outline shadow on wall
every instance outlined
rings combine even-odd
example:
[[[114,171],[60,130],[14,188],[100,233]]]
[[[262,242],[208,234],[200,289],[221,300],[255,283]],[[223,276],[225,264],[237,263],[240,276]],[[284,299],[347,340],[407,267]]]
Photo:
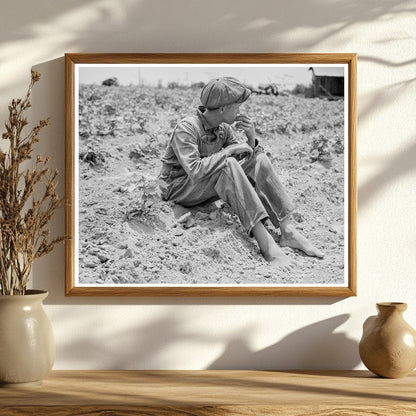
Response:
[[[236,339],[229,342],[222,355],[207,368],[212,370],[229,369],[277,369],[281,370],[298,369],[306,370],[317,369],[352,369],[360,363],[358,351],[358,343],[352,339],[348,338],[344,333],[335,333],[336,328],[348,320],[350,315],[343,314],[313,324],[300,329],[290,334],[277,343],[273,345],[258,351],[251,350],[246,339]]]
[[[103,0],[90,0],[87,5],[84,0],[73,0],[69,2],[52,2],[48,0],[38,0],[35,7],[22,7],[17,1],[8,5],[1,21],[1,38],[3,43],[19,40],[30,40],[39,36],[48,28],[59,23],[67,35],[58,40],[60,47],[78,48],[77,52],[85,51],[132,52],[131,40],[136,39],[140,50],[151,48],[155,52],[167,51],[174,52],[181,36],[186,37],[189,46],[189,33],[200,33],[199,37],[194,36],[195,47],[193,51],[214,51],[240,49],[259,51],[259,39],[263,39],[266,46],[270,40],[278,43],[273,45],[278,49],[287,42],[294,52],[301,48],[303,52],[321,40],[361,22],[372,22],[386,15],[415,12],[408,0],[380,0],[376,3],[358,0],[346,2],[339,2],[333,7],[319,0],[309,0],[307,6],[303,0],[293,0],[289,2],[270,0],[261,0],[261,7],[256,3],[246,2],[239,7],[233,1],[213,0],[208,3],[200,1],[184,0],[177,0],[174,7],[170,7],[167,12],[165,0],[156,0],[151,2],[128,0],[115,6],[114,2]],[[290,40],[284,38],[279,41],[279,36],[287,34],[297,28],[311,28],[328,29],[316,37],[300,37],[298,42],[292,35]],[[179,27],[184,31],[172,37],[166,37],[167,28],[166,24],[171,28]],[[227,34],[226,43],[223,37],[213,38],[212,32]],[[17,36],[14,16],[19,16],[19,31]],[[242,44],[240,35],[247,35],[247,39]],[[77,26],[69,26],[73,21],[77,17]],[[110,36],[116,32],[118,36]]]
[[[359,207],[361,208],[365,206],[384,188],[391,183],[412,172],[416,169],[416,139],[409,147],[398,153],[385,162],[376,175],[358,188],[358,195]]]
[[[310,0],[306,3],[301,0],[284,1],[262,0],[260,8],[257,2],[242,2],[237,6],[234,1],[213,0],[209,2],[186,0],[177,0],[174,7],[167,9],[165,0],[155,0],[151,2],[132,0],[117,3],[106,0],[73,0],[69,2],[53,2],[49,0],[39,0],[34,7],[21,7],[20,2],[10,2],[0,16],[0,65],[6,65],[11,77],[0,89],[0,96],[19,82],[14,76],[15,62],[19,62],[19,68],[27,67],[47,56],[59,56],[64,52],[230,52],[267,52],[271,50],[285,52],[307,52],[332,36],[341,33],[350,27],[405,13],[413,13],[410,0],[381,0],[377,2],[361,1],[338,2],[331,6],[324,1]],[[168,36],[172,28],[182,28],[172,36]]]
[[[51,116],[51,124],[41,131],[38,143],[34,154],[40,154],[44,156],[49,156],[51,160],[49,165],[52,170],[56,169],[59,171],[57,193],[63,198],[65,194],[65,96],[64,73],[64,58],[59,58],[33,67],[32,69],[41,72],[41,79],[34,87],[31,100],[32,106],[31,118],[34,122]],[[56,296],[63,297],[64,293],[65,273],[65,256],[64,243],[61,243],[49,254],[34,262],[32,269],[33,287],[41,287],[49,292],[50,296]],[[65,235],[65,208],[61,207],[54,215],[47,228],[54,231],[51,236]]]
[[[335,333],[336,329],[349,319],[349,314],[339,315],[313,324],[300,329],[287,336],[277,343],[258,351],[254,351],[249,348],[250,336],[255,328],[244,328],[245,336],[232,339],[226,336],[214,335],[203,330],[196,330],[184,325],[184,320],[180,312],[178,317],[168,312],[154,319],[147,320],[143,326],[131,327],[123,327],[123,322],[119,321],[117,325],[112,325],[110,315],[108,315],[107,328],[102,327],[103,317],[98,314],[92,314],[88,320],[81,320],[62,311],[57,313],[56,319],[60,322],[59,326],[72,334],[71,342],[57,344],[57,358],[63,367],[68,363],[77,363],[79,368],[88,369],[102,368],[113,369],[192,368],[195,362],[203,366],[208,359],[201,359],[201,355],[210,357],[216,355],[212,351],[212,345],[225,345],[224,353],[204,368],[210,370],[231,369],[284,370],[333,369],[352,369],[360,363],[357,342],[349,338],[343,332]],[[177,360],[171,360],[174,354],[178,354]],[[74,313],[83,314],[82,309]],[[57,337],[62,341],[66,337]],[[185,357],[183,350],[188,351]]]
[[[366,105],[361,107],[358,116],[358,126],[370,119],[375,110],[380,111],[384,107],[391,105],[393,96],[396,101],[404,94],[409,92],[409,88],[413,86],[411,85],[416,82],[416,75],[415,77],[387,86],[385,86],[376,90],[371,93],[371,98]],[[359,56],[359,63],[361,59]],[[407,63],[402,66],[408,65]],[[376,59],[374,62],[377,63]]]
[[[61,327],[71,328],[72,338],[71,342],[61,345],[57,343],[57,360],[65,364],[69,362],[72,368],[76,362],[80,369],[96,369],[105,368],[109,370],[168,368],[172,366],[172,354],[168,352],[179,344],[184,344],[188,342],[209,343],[214,341],[212,336],[182,328],[181,319],[176,317],[171,313],[167,313],[155,319],[148,319],[144,325],[133,328],[131,326],[123,327],[123,322],[111,322],[111,316],[106,322],[107,328],[102,327],[102,316],[93,314],[87,319],[77,319],[58,312],[56,317]],[[73,321],[79,322],[76,328],[72,328]],[[61,340],[66,337],[59,337],[56,339]],[[113,329],[109,334],[108,328]],[[137,319],[140,323],[140,315]],[[68,325],[62,325],[66,321]]]

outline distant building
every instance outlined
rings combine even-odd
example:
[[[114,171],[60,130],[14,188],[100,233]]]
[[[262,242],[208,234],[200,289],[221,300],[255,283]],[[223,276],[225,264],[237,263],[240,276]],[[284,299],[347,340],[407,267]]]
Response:
[[[340,97],[344,97],[344,73],[343,68],[337,67],[310,67],[309,69],[312,73],[312,97],[325,96],[331,98]]]

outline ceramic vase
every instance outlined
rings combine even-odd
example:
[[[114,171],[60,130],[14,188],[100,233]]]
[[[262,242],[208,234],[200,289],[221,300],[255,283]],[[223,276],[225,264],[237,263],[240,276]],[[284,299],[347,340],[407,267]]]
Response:
[[[39,384],[46,377],[52,368],[55,357],[55,346],[51,324],[43,308],[43,300],[47,297],[48,293],[44,291],[28,290],[25,295],[13,295],[0,296],[0,387],[27,386]]]
[[[416,331],[403,319],[403,313],[407,308],[407,304],[403,303],[377,303],[378,315],[369,317],[364,323],[363,328],[363,335],[359,345],[359,351],[361,359],[367,368],[374,373],[379,376],[390,378],[400,378],[405,376],[413,370],[416,366]]]

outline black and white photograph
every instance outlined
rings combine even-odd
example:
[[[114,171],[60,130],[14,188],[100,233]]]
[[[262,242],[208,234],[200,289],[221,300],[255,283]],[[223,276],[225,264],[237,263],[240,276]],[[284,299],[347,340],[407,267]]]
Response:
[[[350,263],[351,170],[349,110],[349,67],[348,63],[306,63],[103,63],[78,63],[74,66],[73,113],[73,234],[72,238],[74,287],[118,288],[218,288],[348,288],[351,282]]]

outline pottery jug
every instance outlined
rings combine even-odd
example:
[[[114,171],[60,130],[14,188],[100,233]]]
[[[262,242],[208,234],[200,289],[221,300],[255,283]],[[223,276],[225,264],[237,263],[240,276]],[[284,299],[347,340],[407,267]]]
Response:
[[[9,387],[40,384],[41,380],[47,376],[53,365],[55,357],[55,346],[51,324],[43,308],[42,301],[47,297],[48,293],[44,291],[34,290],[28,290],[25,295],[10,295],[0,296],[0,387]]]
[[[363,328],[363,335],[359,345],[359,350],[360,356],[363,362],[368,369],[377,375],[390,378],[400,378],[405,376],[413,370],[416,366],[416,331],[403,319],[403,313],[407,308],[407,304],[403,303],[377,303],[378,315],[369,317],[364,323]]]

